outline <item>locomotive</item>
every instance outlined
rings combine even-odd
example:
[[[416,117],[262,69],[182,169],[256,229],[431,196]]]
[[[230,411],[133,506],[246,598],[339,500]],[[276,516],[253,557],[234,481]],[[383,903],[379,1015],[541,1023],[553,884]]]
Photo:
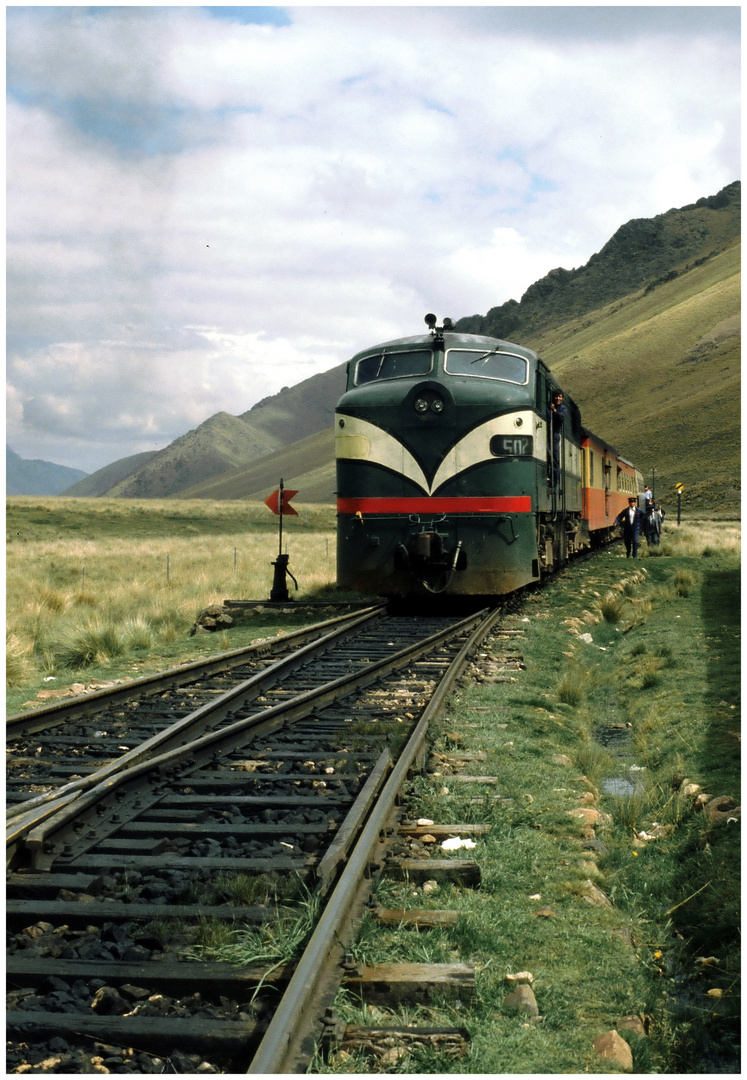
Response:
[[[339,587],[390,597],[459,596],[498,596],[513,592],[565,564],[572,554],[610,539],[615,517],[642,488],[642,475],[610,446],[582,426],[579,408],[563,392],[548,368],[533,350],[497,338],[454,332],[451,320],[426,315],[426,334],[385,342],[357,353],[348,363],[346,391],[339,400],[335,416],[337,492],[337,578]]]

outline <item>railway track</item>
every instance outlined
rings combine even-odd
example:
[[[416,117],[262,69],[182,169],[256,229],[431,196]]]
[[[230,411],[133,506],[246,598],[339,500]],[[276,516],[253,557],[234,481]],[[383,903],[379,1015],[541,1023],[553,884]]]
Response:
[[[47,791],[65,782],[70,775],[119,756],[130,748],[122,743],[140,744],[164,728],[170,722],[176,721],[215,699],[238,682],[267,669],[269,658],[282,659],[311,643],[327,638],[332,643],[337,635],[382,612],[382,607],[372,607],[318,623],[294,632],[202,660],[9,717],[6,722],[6,750],[8,781],[5,798],[9,808],[32,797],[35,786]]]
[[[177,1071],[281,1073],[303,1071],[321,1033],[322,1018],[343,978],[342,954],[368,898],[372,873],[384,860],[398,793],[409,771],[421,759],[427,725],[472,652],[500,617],[496,610],[465,619],[392,617],[377,608],[333,628],[258,671],[248,672],[243,657],[219,674],[220,686],[201,686],[199,707],[174,677],[172,685],[107,702],[107,717],[130,721],[127,739],[108,741],[103,760],[81,756],[76,776],[34,794],[29,789],[38,779],[14,785],[9,826],[7,1022],[10,1060],[31,1072],[58,1056],[58,1071],[80,1071],[83,1059],[106,1072]],[[91,700],[76,703],[89,714],[54,718],[57,737],[69,724],[108,731]],[[203,961],[210,940],[223,936],[226,959]],[[296,935],[305,936],[315,927],[301,956],[283,946]],[[37,715],[34,730],[20,734],[12,756],[27,737],[38,747],[42,735]],[[41,759],[51,758],[56,737],[44,728]],[[134,744],[143,711],[149,716],[145,741]],[[257,956],[259,938],[276,941],[269,955]]]

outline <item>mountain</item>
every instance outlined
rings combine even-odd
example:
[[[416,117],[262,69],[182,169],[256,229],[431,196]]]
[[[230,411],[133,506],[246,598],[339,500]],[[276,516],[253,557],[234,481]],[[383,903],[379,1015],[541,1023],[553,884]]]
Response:
[[[345,390],[346,374],[346,362],[260,401],[240,418],[278,438],[283,445],[315,433],[327,426],[333,424],[336,402]]]
[[[217,475],[241,463],[261,457],[280,446],[281,442],[241,419],[223,411],[211,417],[197,428],[178,438],[163,450],[155,454],[146,464],[112,486],[106,493],[108,497],[145,498],[160,498],[181,493],[185,488]]]
[[[149,462],[155,455],[156,451],[148,451],[121,459],[85,477],[60,493],[65,496],[78,497],[96,497],[104,494],[120,481]]]
[[[6,495],[57,495],[73,483],[82,480],[87,474],[83,471],[59,465],[39,459],[23,459],[6,444]]]
[[[253,462],[180,492],[180,498],[207,498],[216,500],[244,498],[262,500],[279,485],[279,479],[283,479],[285,488],[298,489],[298,501],[317,503],[334,503],[336,484],[334,462],[334,430],[331,424],[320,431]]]
[[[116,481],[97,493],[112,497],[137,498],[192,497],[186,493],[199,488],[211,480],[255,462],[293,442],[332,426],[335,404],[345,387],[345,368],[343,364],[264,399],[238,417],[222,412],[211,417],[197,428],[180,437],[145,462],[119,475]],[[238,495],[208,497],[245,497],[244,491],[228,484]],[[99,485],[102,469],[92,478]]]
[[[684,483],[686,510],[740,516],[741,243],[736,244],[654,286],[645,287],[524,341],[541,354],[572,398],[578,403],[585,426],[600,434],[640,468],[670,512],[675,504],[674,484]]]
[[[683,269],[657,285],[643,287],[619,299],[545,331],[522,339],[522,343],[539,352],[577,403],[586,427],[601,435],[641,469],[671,513],[675,505],[674,483],[685,483],[685,510],[739,514],[740,440],[740,243],[687,270]],[[283,477],[285,486],[299,489],[298,502],[332,502],[335,483],[332,427],[258,460],[182,492],[182,496],[215,499],[264,499]]]
[[[738,509],[740,268],[739,259],[741,184],[733,182],[716,195],[651,218],[628,221],[581,269],[555,269],[528,288],[521,299],[457,321],[457,330],[508,338],[538,350],[582,408],[583,421],[664,484],[682,481],[697,505]],[[344,389],[345,363],[261,401],[239,417],[220,412],[105,489],[106,496],[137,497],[263,498],[280,480],[300,491],[299,500],[331,502],[335,484],[331,426],[336,401]],[[419,328],[402,327],[402,337]]]
[[[725,249],[739,239],[741,226],[741,183],[735,181],[717,194],[680,209],[674,209],[650,219],[633,219],[618,229],[609,242],[582,267],[571,271],[560,268],[551,271],[527,290],[519,302],[512,300],[489,310],[485,317],[476,315],[458,320],[455,325],[456,330],[524,342],[527,337],[599,308],[640,288],[653,288]]]

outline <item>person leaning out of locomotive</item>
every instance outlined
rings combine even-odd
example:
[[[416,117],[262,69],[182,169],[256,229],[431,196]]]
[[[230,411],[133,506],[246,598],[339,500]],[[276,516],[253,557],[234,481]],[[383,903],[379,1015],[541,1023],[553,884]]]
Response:
[[[637,558],[640,534],[644,521],[644,515],[637,505],[637,498],[634,494],[628,497],[628,507],[622,511],[615,519],[614,524],[622,526],[624,543],[626,548],[626,557]]]
[[[560,453],[562,432],[567,412],[567,407],[564,403],[564,396],[562,390],[556,389],[552,394],[548,410],[547,423],[552,436],[551,443],[552,450],[551,473],[551,478],[553,485],[557,485],[560,473]]]

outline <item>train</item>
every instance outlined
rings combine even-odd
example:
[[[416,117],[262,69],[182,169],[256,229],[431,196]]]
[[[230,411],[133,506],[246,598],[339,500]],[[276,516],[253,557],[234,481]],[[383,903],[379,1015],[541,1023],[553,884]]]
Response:
[[[451,321],[427,314],[425,334],[392,340],[360,351],[348,362],[346,389],[337,404],[335,416],[337,511],[337,581],[339,588],[391,598],[503,596],[531,584],[565,565],[574,554],[612,540],[614,519],[643,488],[641,472],[608,443],[583,426],[579,408],[564,392],[549,368],[533,350],[498,338],[456,332]]]

